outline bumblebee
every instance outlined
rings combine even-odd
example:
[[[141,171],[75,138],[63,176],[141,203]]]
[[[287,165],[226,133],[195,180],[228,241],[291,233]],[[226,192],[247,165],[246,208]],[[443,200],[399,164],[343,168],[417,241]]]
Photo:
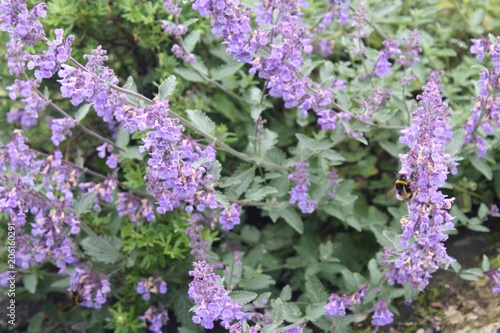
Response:
[[[403,174],[400,174],[398,178],[394,181],[394,186],[391,190],[386,197],[387,198],[394,197],[396,192],[400,199],[407,201],[413,198],[414,194],[412,190],[411,191],[410,183],[407,179],[407,176]]]
[[[71,300],[74,305],[76,305],[80,304],[82,300],[80,295],[77,291],[73,290],[69,290],[67,294],[69,299]]]
[[[410,183],[407,180],[407,179],[406,175],[404,175],[400,174],[398,179],[396,180],[395,185],[396,191],[400,198],[404,200],[409,200],[413,197],[414,193],[412,191],[410,187]]]

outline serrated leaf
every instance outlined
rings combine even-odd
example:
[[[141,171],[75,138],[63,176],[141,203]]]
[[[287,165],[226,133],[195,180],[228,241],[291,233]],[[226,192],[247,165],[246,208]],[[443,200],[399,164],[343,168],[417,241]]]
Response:
[[[252,290],[260,290],[268,288],[270,286],[275,284],[276,282],[271,276],[253,271],[251,269],[245,268],[244,279],[241,281],[240,286],[245,289]]]
[[[79,197],[76,201],[74,207],[76,217],[80,217],[81,215],[91,211],[91,207],[92,207],[97,194],[96,192],[92,192],[87,194],[86,194]]]
[[[186,113],[187,113],[189,118],[195,127],[203,132],[207,134],[212,134],[215,128],[215,124],[205,113],[200,110],[187,110]]]
[[[221,178],[221,182],[219,185],[220,188],[225,188],[234,185],[240,184],[241,182],[241,180],[237,178],[233,177],[223,177]]]
[[[230,204],[227,199],[225,195],[218,191],[215,191],[216,197],[216,201],[223,206],[225,210],[229,210],[230,206]]]
[[[256,201],[260,201],[270,194],[278,193],[278,190],[273,187],[265,186],[255,190],[251,190],[246,193],[246,198],[247,200]]]
[[[211,75],[212,73],[212,78],[216,80],[220,80],[236,73],[244,66],[244,63],[237,62],[233,62],[226,65],[220,66],[212,70]]]
[[[295,230],[300,234],[302,234],[304,230],[304,226],[300,216],[298,213],[291,208],[285,208],[280,212],[280,216]]]
[[[330,148],[331,143],[325,140],[319,141],[310,138],[302,134],[298,133],[295,135],[299,141],[299,144],[303,146],[306,149],[312,151],[319,151]]]
[[[329,296],[320,280],[315,276],[313,275],[309,276],[306,280],[305,285],[307,296],[312,303],[325,303]]]
[[[285,302],[287,302],[291,300],[292,296],[292,291],[290,285],[287,284],[282,290],[279,297],[280,298]]]
[[[79,122],[85,118],[90,110],[92,104],[86,103],[81,106],[75,114],[75,119],[78,123]]]
[[[201,34],[201,30],[197,29],[193,31],[188,35],[188,36],[184,38],[183,42],[187,52],[190,53],[194,50],[194,48],[199,41],[200,39]]]
[[[171,75],[165,79],[159,87],[158,94],[158,98],[161,100],[167,100],[173,93],[177,85],[177,81],[175,76]]]
[[[127,79],[127,80],[123,86],[124,89],[132,91],[137,93],[138,92],[137,87],[132,76],[129,76]]]
[[[245,170],[246,165],[242,165],[237,170],[234,175],[235,177],[241,180],[241,182],[235,185],[230,186],[227,191],[226,194],[234,199],[238,199],[244,191],[246,191],[255,176],[254,173],[254,167],[251,167]]]
[[[195,62],[190,65],[198,72],[206,76],[207,74],[208,76],[208,70],[206,66],[202,61],[200,58],[197,58]]]
[[[203,77],[195,71],[190,69],[184,68],[175,68],[174,71],[176,73],[184,79],[193,82],[203,82],[205,81]]]
[[[307,318],[311,321],[315,321],[316,320],[325,314],[324,308],[325,304],[323,303],[320,304],[308,305],[306,309],[306,314]]]
[[[95,261],[100,262],[106,264],[114,264],[118,259],[118,251],[121,247],[121,243],[118,239],[114,239],[110,237],[102,236],[98,236],[98,239],[94,239],[93,237],[87,237],[81,241],[81,245],[85,253],[89,256]]]
[[[309,76],[314,69],[324,64],[325,60],[317,60],[319,61],[310,62],[306,63],[302,68],[301,73],[303,77],[305,77]]]
[[[285,303],[283,307],[283,314],[285,321],[290,322],[297,322],[302,317],[302,313],[300,309],[296,304],[292,303]]]
[[[326,243],[320,244],[319,249],[319,253],[320,257],[318,258],[322,261],[326,261],[327,260],[332,256],[333,252],[333,245],[331,241],[327,241]]]
[[[254,292],[244,291],[230,291],[229,295],[232,301],[243,304],[246,304],[254,300],[257,296],[258,295]]]
[[[216,160],[210,163],[213,163],[207,173],[213,176],[213,180],[214,182],[218,182],[219,181],[222,168],[222,166],[220,162]]]
[[[36,291],[38,280],[37,274],[35,273],[31,274],[22,275],[22,279],[25,289],[32,294],[34,294]]]

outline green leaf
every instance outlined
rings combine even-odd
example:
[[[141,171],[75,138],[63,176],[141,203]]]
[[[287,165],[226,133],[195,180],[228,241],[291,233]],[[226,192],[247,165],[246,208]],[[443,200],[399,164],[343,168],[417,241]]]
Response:
[[[233,62],[226,65],[223,65],[216,68],[212,70],[211,75],[212,73],[212,78],[216,80],[220,80],[236,73],[244,66],[244,63],[237,62]]]
[[[301,72],[302,76],[306,77],[309,76],[314,69],[324,64],[325,60],[320,60],[316,61],[312,61],[314,62],[309,61],[303,66]]]
[[[126,147],[125,150],[120,152],[120,156],[121,160],[131,159],[135,159],[141,161],[143,160],[144,156],[144,154],[139,152],[139,147],[135,146],[133,147]]]
[[[370,284],[375,286],[378,285],[382,278],[382,274],[381,271],[380,271],[376,260],[372,258],[369,262],[368,264],[368,268],[370,275]]]
[[[254,292],[244,291],[230,291],[229,295],[232,301],[243,304],[246,304],[254,300],[257,296],[258,295]]]
[[[234,174],[234,178],[240,179],[241,182],[235,185],[229,187],[226,192],[227,196],[237,200],[241,195],[241,194],[247,190],[255,175],[254,176],[255,171],[254,167],[246,168],[249,166],[243,163],[237,170]]]
[[[205,81],[203,77],[195,71],[190,69],[184,68],[175,68],[174,71],[176,73],[184,79],[189,81],[196,82],[203,82]]]
[[[470,157],[470,160],[473,166],[485,176],[488,180],[492,180],[493,175],[490,166],[482,159],[481,159],[475,155]]]
[[[195,127],[203,132],[207,134],[212,134],[215,128],[215,124],[203,111],[199,110],[187,110],[186,112],[189,118]]]
[[[253,190],[249,190],[246,194],[246,198],[247,200],[256,201],[260,201],[270,194],[278,193],[278,190],[273,187],[266,186]]]
[[[200,58],[196,58],[196,61],[190,65],[200,74],[207,75],[208,75],[208,70],[207,68]]]
[[[192,31],[188,36],[184,38],[183,42],[187,52],[191,54],[194,49],[194,48],[200,39],[201,34],[201,30],[197,29],[197,30]]]
[[[90,110],[92,104],[86,103],[82,105],[75,114],[75,118],[77,122],[79,122],[85,118]]]
[[[290,285],[287,284],[282,290],[279,297],[280,298],[285,302],[287,302],[291,300],[292,296],[292,291]]]
[[[30,317],[29,324],[29,325],[26,332],[29,333],[37,333],[40,328],[42,324],[44,317],[44,313],[45,312],[41,311],[34,315],[35,316]]]
[[[22,279],[25,289],[32,294],[34,294],[36,291],[38,281],[37,274],[35,273],[32,274],[22,275]]]
[[[429,50],[429,55],[434,55],[440,57],[456,57],[457,55],[456,51],[454,49],[444,48],[433,48]]]
[[[464,129],[461,129],[454,131],[452,139],[450,141],[446,147],[445,151],[452,157],[460,153],[461,152],[465,137],[465,131]]]
[[[304,230],[304,226],[300,216],[296,211],[289,207],[284,209],[280,212],[280,216],[295,230],[300,234],[302,234]]]
[[[127,80],[123,86],[124,89],[132,91],[137,93],[138,92],[137,87],[132,76],[129,76],[127,79]]]
[[[74,207],[76,217],[80,217],[83,214],[91,211],[91,207],[93,206],[94,200],[96,198],[97,194],[96,192],[92,192],[87,194],[86,194],[79,197],[76,201]]]
[[[210,169],[208,170],[208,174],[212,175],[213,176],[213,180],[214,182],[218,182],[219,181],[222,168],[222,166],[220,162],[216,160],[212,162]]]
[[[70,278],[68,277],[64,277],[66,278],[59,279],[54,282],[50,285],[50,288],[53,289],[57,290],[64,289],[64,290],[68,289],[70,281]]]
[[[473,224],[475,225],[468,225],[467,228],[473,231],[480,232],[490,232],[490,229],[483,225],[477,224]]]
[[[229,210],[230,206],[230,204],[225,195],[218,191],[215,191],[216,197],[216,201],[223,206],[226,211]]]
[[[241,287],[251,290],[260,290],[265,289],[272,285],[273,285],[277,282],[271,278],[271,276],[264,274],[259,274],[261,275],[256,275],[247,279],[246,279],[240,283]]]
[[[325,303],[329,296],[320,280],[314,275],[308,277],[305,283],[306,293],[306,295],[312,303]]]
[[[325,314],[325,310],[324,309],[325,303],[322,303],[318,304],[308,305],[306,309],[306,314],[307,318],[311,321],[315,321],[316,320]]]
[[[346,109],[350,109],[352,105],[352,103],[350,100],[348,95],[344,91],[339,89],[339,90],[336,91],[335,95],[338,100],[339,105]]]
[[[116,144],[119,148],[126,148],[130,141],[130,133],[127,132],[122,130],[119,130],[117,135]]]
[[[486,218],[489,212],[489,208],[483,203],[481,203],[481,204],[478,211],[478,218],[482,219]]]
[[[174,75],[170,75],[169,77],[165,79],[159,87],[158,94],[158,98],[161,100],[167,100],[173,93],[177,85],[177,81],[175,76]]]
[[[333,243],[330,241],[325,242],[327,243],[322,244],[321,243],[319,247],[319,251],[320,257],[318,258],[322,261],[327,261],[333,254]]]
[[[483,259],[481,267],[483,271],[484,272],[485,272],[489,271],[490,267],[490,263],[489,258],[485,255],[483,255]]]
[[[233,177],[222,177],[220,181],[222,182],[219,185],[220,188],[225,188],[234,185],[240,184],[241,182],[241,180],[237,178]]]
[[[241,235],[242,239],[248,243],[253,244],[255,244],[259,242],[261,235],[261,233],[256,227],[245,224],[242,229],[241,231]]]
[[[117,261],[118,257],[118,251],[121,247],[121,241],[113,238],[100,235],[97,240],[92,237],[87,237],[81,241],[81,245],[85,253],[89,256],[95,261],[100,262],[106,264],[113,264]]]

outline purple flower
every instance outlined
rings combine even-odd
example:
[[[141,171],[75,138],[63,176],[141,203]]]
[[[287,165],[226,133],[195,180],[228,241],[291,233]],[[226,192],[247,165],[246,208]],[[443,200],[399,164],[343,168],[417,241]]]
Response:
[[[221,320],[222,327],[228,328],[233,320],[241,320],[244,316],[241,304],[233,302],[222,284],[222,280],[219,276],[213,273],[213,268],[204,261],[193,262],[194,270],[190,271],[188,275],[193,276],[193,280],[189,285],[188,295],[195,303],[194,311],[195,315],[192,318],[193,322],[200,325],[206,329],[213,329],[215,320]]]
[[[379,326],[384,326],[389,324],[393,322],[393,314],[389,311],[387,307],[388,307],[389,299],[379,299],[372,309],[371,310],[373,313],[372,321],[372,325]]]
[[[33,90],[38,88],[41,82],[37,81],[31,80],[24,81],[16,79],[14,84],[6,88],[9,92],[9,98],[13,100],[17,99],[19,94],[23,97],[19,100],[24,104],[24,109],[17,109],[9,112],[8,117],[10,122],[19,121],[25,127],[37,125],[38,121],[38,116],[45,108],[48,105],[48,101]]]
[[[223,230],[231,230],[235,227],[233,226],[240,224],[240,216],[241,208],[242,207],[237,204],[233,203],[228,210],[224,210],[220,213],[219,220]]]
[[[70,129],[77,125],[75,120],[71,118],[60,118],[58,119],[52,119],[50,128],[51,126],[52,133],[51,140],[55,146],[59,146],[59,144],[72,134]]]
[[[410,283],[415,287],[421,290],[425,288],[432,273],[441,265],[447,266],[453,261],[447,254],[443,243],[448,237],[444,232],[453,228],[452,217],[448,212],[451,207],[454,198],[446,198],[438,189],[444,185],[447,177],[450,156],[445,153],[445,148],[452,136],[451,127],[447,122],[451,114],[446,103],[442,101],[439,91],[440,86],[439,73],[435,72],[431,75],[423,89],[423,95],[417,96],[420,106],[412,114],[412,123],[410,127],[401,131],[400,141],[411,149],[407,154],[400,154],[401,164],[400,174],[405,175],[415,196],[407,202],[409,212],[408,217],[401,220],[403,231],[400,242],[402,249],[399,253],[394,249],[386,248],[383,261],[390,271],[385,273],[389,283]]]
[[[138,226],[140,225],[140,221],[144,218],[147,222],[151,222],[155,220],[155,216],[153,210],[153,206],[151,202],[147,199],[141,199],[129,193],[117,193],[118,198],[116,202],[116,209],[120,217],[126,216],[127,217]]]
[[[346,314],[346,308],[352,309],[352,305],[353,305],[349,297],[345,295],[345,294],[341,297],[335,294],[331,294],[329,298],[329,300],[328,304],[324,307],[326,315],[330,316],[341,317],[345,316]]]
[[[40,18],[46,16],[46,12],[44,9],[46,4],[42,3],[35,6],[29,11],[24,0],[18,0],[14,1],[10,0],[3,0],[0,4],[0,30],[11,33],[12,38],[20,41],[25,45],[30,46],[35,44],[39,40],[43,39],[45,36],[42,25],[38,20]]]
[[[78,294],[81,300],[81,305],[88,308],[100,309],[106,302],[106,295],[111,292],[109,280],[108,276],[103,273],[97,273],[90,269],[85,269],[75,265],[75,270],[70,276],[70,286],[68,290]]]
[[[497,269],[493,269],[486,273],[486,279],[492,283],[493,283],[493,287],[492,292],[495,294],[499,294],[500,292],[500,268],[495,268]]]
[[[190,254],[197,260],[207,260],[210,258],[209,247],[209,243],[203,239],[202,234],[204,227],[203,222],[205,222],[205,218],[202,214],[196,213],[191,216],[187,221],[189,226],[186,229],[186,233],[190,240],[190,244],[189,245],[191,249]]]
[[[74,35],[69,35],[65,40],[63,37],[63,29],[55,29],[56,39],[52,42],[46,42],[49,48],[40,55],[32,55],[30,60],[27,65],[27,69],[31,70],[37,67],[38,68],[34,73],[37,80],[41,80],[45,78],[51,78],[54,74],[54,73],[60,69],[60,65],[69,59],[71,51],[71,45],[74,39]]]
[[[141,278],[137,285],[136,289],[137,293],[142,295],[143,300],[148,301],[150,298],[151,293],[155,294],[159,293],[164,295],[167,291],[167,286],[166,282],[159,277],[149,277],[148,279],[144,278]]]
[[[99,205],[99,200],[103,200],[104,202],[111,203],[113,200],[113,192],[117,186],[117,181],[114,175],[109,175],[102,183],[97,184],[93,182],[81,183],[77,186],[82,190],[86,190],[88,194],[89,193],[95,193],[97,194],[94,200],[94,204],[93,209],[97,212],[101,210],[100,203]]]
[[[309,174],[305,169],[310,165],[301,158],[301,161],[292,165],[296,172],[289,175],[288,178],[290,180],[295,184],[291,191],[288,192],[290,196],[289,204],[294,204],[298,201],[298,206],[300,210],[304,213],[311,213],[315,210],[317,205],[317,201],[311,200],[308,197],[307,190],[311,184],[309,180],[308,181]]]
[[[498,85],[500,78],[500,45],[494,44],[488,40],[482,40],[472,39],[473,45],[471,48],[471,53],[477,53],[477,60],[482,61],[486,52],[493,63],[494,67],[480,73],[479,88],[479,96],[473,98],[474,106],[471,114],[464,127],[466,132],[465,143],[474,143],[478,151],[478,157],[485,157],[487,150],[487,142],[484,136],[489,136],[494,134],[494,130],[500,127],[500,97]],[[479,133],[480,129],[484,134]]]
[[[159,333],[163,332],[162,327],[167,325],[169,319],[167,311],[162,304],[159,308],[152,306],[148,308],[144,315],[140,317],[145,326],[149,323],[148,330],[152,332]]]

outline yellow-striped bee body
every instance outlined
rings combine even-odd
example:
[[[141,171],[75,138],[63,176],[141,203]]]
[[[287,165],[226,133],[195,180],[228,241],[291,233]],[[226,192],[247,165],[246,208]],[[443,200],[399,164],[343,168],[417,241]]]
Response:
[[[67,294],[69,299],[71,300],[73,304],[77,305],[81,303],[81,298],[80,294],[76,291],[74,290],[70,290]]]
[[[395,185],[396,191],[399,197],[404,200],[410,200],[413,196],[414,194],[411,189],[410,184],[407,180],[407,179],[406,175],[404,175],[400,174],[398,179],[396,180]]]

